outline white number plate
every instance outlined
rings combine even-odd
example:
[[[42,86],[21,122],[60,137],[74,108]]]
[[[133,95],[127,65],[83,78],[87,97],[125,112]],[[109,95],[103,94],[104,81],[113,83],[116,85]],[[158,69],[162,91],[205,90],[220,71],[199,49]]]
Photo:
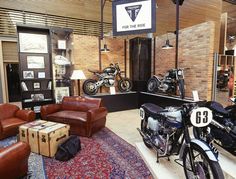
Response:
[[[212,111],[205,107],[200,107],[198,108],[193,110],[190,118],[192,125],[196,127],[204,127],[211,123],[213,117],[212,116]]]
[[[145,117],[145,112],[143,108],[140,108],[140,115],[141,119],[144,119]]]

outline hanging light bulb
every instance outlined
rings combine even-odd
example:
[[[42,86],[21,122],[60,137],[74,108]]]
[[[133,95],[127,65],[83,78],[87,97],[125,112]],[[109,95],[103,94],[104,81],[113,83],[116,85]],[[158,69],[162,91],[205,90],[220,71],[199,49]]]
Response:
[[[162,49],[172,49],[174,46],[170,44],[170,42],[168,38],[168,32],[167,34],[167,38],[165,43],[162,47]]]
[[[110,50],[107,46],[106,41],[105,43],[105,38],[104,41],[104,46],[101,50],[101,52],[107,53],[105,52],[110,52]]]

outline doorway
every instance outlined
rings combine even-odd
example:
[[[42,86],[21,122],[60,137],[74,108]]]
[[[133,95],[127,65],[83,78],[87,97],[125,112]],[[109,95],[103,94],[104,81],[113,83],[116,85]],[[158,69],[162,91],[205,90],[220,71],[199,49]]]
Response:
[[[6,68],[7,84],[7,88],[8,92],[9,102],[16,102],[21,101],[21,93],[20,86],[19,69],[19,64],[13,63],[8,63],[7,65],[6,63]]]

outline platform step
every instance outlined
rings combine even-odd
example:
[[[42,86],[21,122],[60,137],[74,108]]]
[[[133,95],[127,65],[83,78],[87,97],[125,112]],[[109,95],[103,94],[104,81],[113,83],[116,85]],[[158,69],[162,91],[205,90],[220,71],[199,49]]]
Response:
[[[139,153],[145,162],[152,174],[154,178],[159,179],[181,179],[185,178],[184,170],[181,166],[174,162],[174,160],[178,158],[178,156],[172,156],[170,157],[170,161],[167,160],[167,158],[161,158],[157,164],[156,159],[156,152],[153,150],[148,149],[143,142],[137,142],[139,143],[135,143],[135,145]],[[221,166],[224,173],[225,179],[236,179],[236,157],[227,152],[223,149],[217,146],[217,150],[218,149],[220,154],[219,157],[219,161]]]

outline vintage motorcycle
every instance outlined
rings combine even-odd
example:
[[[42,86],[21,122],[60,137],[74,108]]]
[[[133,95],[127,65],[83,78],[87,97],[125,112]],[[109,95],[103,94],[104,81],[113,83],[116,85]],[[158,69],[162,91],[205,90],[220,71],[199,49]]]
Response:
[[[148,80],[147,87],[147,91],[153,93],[159,92],[163,92],[169,94],[176,94],[177,87],[181,98],[183,99],[185,97],[184,78],[184,70],[182,69],[171,69],[163,76],[159,74],[158,76],[155,75]]]
[[[211,110],[212,110],[213,115],[213,119],[209,125],[205,127],[199,128],[193,128],[193,132],[196,139],[197,138],[203,140],[209,143],[213,143],[214,142],[222,147],[234,155],[236,155],[236,105],[232,105],[225,108],[219,103],[218,103],[214,101],[209,101],[207,102],[206,102],[205,106]]]
[[[189,179],[194,179],[192,178],[201,179],[211,178],[214,179],[223,179],[224,177],[222,170],[218,162],[218,153],[214,146],[207,143],[203,141],[196,139],[191,139],[189,133],[189,129],[192,125],[199,126],[204,126],[209,124],[212,115],[210,110],[207,108],[198,107],[197,103],[184,104],[180,107],[170,107],[162,108],[154,104],[150,103],[146,103],[141,106],[140,110],[141,122],[141,129],[138,129],[143,139],[145,145],[149,148],[153,148],[157,153],[157,163],[161,157],[167,157],[169,160],[169,156],[174,155],[179,155],[179,158],[174,161],[182,166],[183,166],[186,178]]]
[[[121,75],[121,71],[119,67],[118,63],[114,64],[110,64],[110,66],[106,68],[101,72],[100,71],[96,71],[88,70],[94,74],[94,78],[92,79],[87,79],[83,84],[83,89],[84,93],[88,95],[92,95],[96,94],[101,86],[110,87],[114,86],[116,78],[118,78],[118,89],[122,92],[126,92],[130,91],[132,87],[132,83],[130,79],[122,77]]]

